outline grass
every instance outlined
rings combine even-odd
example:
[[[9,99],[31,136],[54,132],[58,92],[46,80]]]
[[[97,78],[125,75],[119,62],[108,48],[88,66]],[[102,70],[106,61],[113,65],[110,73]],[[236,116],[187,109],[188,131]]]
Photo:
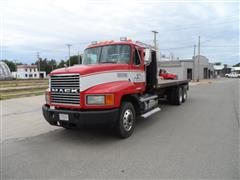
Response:
[[[0,86],[0,100],[10,99],[15,98],[33,96],[40,95],[44,94],[45,89],[49,88],[48,87],[48,80],[43,79],[45,80],[33,79],[35,80],[16,80],[0,81],[1,85]]]
[[[0,81],[1,83],[1,88],[8,87],[14,87],[25,86],[40,85],[44,84],[46,85],[48,84],[48,80],[14,80],[10,81]]]

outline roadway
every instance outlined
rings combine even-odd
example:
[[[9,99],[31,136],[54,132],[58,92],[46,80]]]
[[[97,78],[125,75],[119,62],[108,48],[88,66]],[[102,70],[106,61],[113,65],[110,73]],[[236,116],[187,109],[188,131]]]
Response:
[[[239,98],[240,80],[234,79],[221,79],[214,80],[209,83],[200,83],[190,86],[188,101],[180,106],[172,106],[165,104],[161,105],[162,111],[153,115],[147,119],[140,118],[137,122],[135,132],[129,139],[121,140],[113,135],[112,131],[91,129],[67,130],[61,128],[48,125],[43,118],[41,112],[41,106],[44,102],[44,96],[39,96],[0,101],[2,107],[1,118],[1,161],[2,167],[0,173],[3,179],[34,179],[39,178],[43,179],[98,178],[108,179],[117,178],[179,178],[183,179],[188,178],[208,178],[239,179],[239,163]]]

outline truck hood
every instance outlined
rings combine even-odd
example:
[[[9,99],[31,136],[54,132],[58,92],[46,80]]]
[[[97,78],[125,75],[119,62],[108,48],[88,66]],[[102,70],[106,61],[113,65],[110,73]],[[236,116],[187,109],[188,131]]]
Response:
[[[77,65],[69,67],[57,69],[53,71],[49,74],[50,76],[56,74],[70,74],[74,73],[82,75],[86,75],[96,73],[107,71],[112,71],[117,70],[115,71],[122,70],[127,70],[129,69],[129,65],[127,64],[96,64],[92,65]]]

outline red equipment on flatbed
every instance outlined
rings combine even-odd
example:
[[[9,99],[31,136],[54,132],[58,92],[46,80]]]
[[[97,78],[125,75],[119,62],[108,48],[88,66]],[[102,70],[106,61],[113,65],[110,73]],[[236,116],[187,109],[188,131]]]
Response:
[[[164,69],[160,69],[159,72],[159,74],[160,78],[165,79],[171,79],[176,80],[177,79],[177,75],[175,74],[170,73]]]
[[[65,128],[70,128],[77,126],[96,124],[112,124],[116,129],[120,137],[124,138],[128,137],[133,133],[137,116],[147,117],[159,111],[160,99],[165,96],[170,104],[179,105],[187,100],[188,80],[161,80],[158,75],[156,50],[152,46],[139,42],[135,42],[125,39],[117,42],[111,41],[93,43],[84,50],[83,64],[54,70],[50,73],[49,88],[46,92],[46,103],[42,106],[44,118],[52,125],[61,126]]]

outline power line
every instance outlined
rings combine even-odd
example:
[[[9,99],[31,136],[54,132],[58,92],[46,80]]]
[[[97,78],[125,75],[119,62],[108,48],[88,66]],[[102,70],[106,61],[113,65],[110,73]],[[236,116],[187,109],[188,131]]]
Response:
[[[234,46],[229,45],[231,46],[225,45],[218,45],[220,46],[217,45],[215,46],[202,46],[205,47],[234,47],[239,48],[239,46],[235,46],[233,45]]]
[[[216,42],[215,44],[219,44],[217,45],[202,45],[202,47],[239,47],[239,45],[228,45],[220,44]],[[192,48],[192,45],[187,45],[185,46],[180,46],[168,48],[161,48],[161,50],[168,50],[181,49]],[[202,44],[206,44],[204,43],[209,42],[209,40],[207,40],[202,42],[200,43]],[[174,41],[177,42],[182,43],[182,41]],[[191,43],[191,41],[188,42]]]
[[[184,29],[191,28],[194,26],[197,26],[198,28],[199,24],[200,23],[187,24],[178,26],[178,25],[171,23],[172,24],[177,26],[179,30],[180,29]],[[204,23],[207,25],[212,25],[225,24],[230,22],[232,22],[228,20],[227,22],[219,22],[215,23],[217,22],[211,23]],[[225,19],[226,21],[228,18],[234,20],[232,21],[236,21],[232,18],[238,18],[237,21],[238,19],[239,21],[239,16],[233,15],[229,16],[226,16]],[[235,13],[239,13],[238,9],[237,11],[233,12],[233,13],[237,12]],[[175,30],[175,29],[176,28],[172,29]],[[210,19],[213,20],[215,19]]]
[[[177,49],[181,49],[192,48],[192,45],[188,45],[190,46],[186,46],[176,47],[170,48],[160,49],[163,50],[168,50]]]
[[[211,28],[220,28],[217,26],[213,26],[215,25],[219,25],[228,24],[239,20],[233,20],[235,21],[230,21],[222,23],[216,23],[208,24],[204,24],[204,27],[203,24],[196,26],[187,27],[181,28],[177,27],[173,29],[168,29],[164,32],[170,32],[183,31],[193,29],[200,28],[198,29]]]

